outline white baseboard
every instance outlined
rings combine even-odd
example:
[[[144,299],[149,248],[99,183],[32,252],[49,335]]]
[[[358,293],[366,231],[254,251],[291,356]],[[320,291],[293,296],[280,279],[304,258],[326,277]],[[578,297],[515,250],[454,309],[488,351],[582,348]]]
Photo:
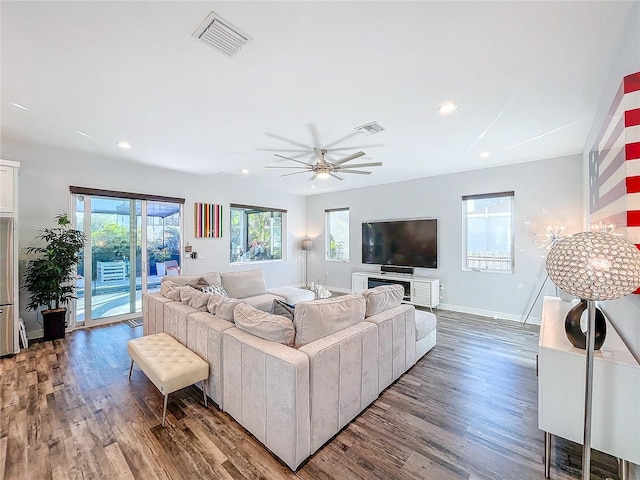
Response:
[[[439,304],[437,308],[462,313],[466,313],[498,319],[502,319],[516,321],[522,323],[525,318],[522,316],[506,313],[473,308],[446,304]],[[540,318],[532,317],[530,316],[527,321],[528,324],[540,325]]]

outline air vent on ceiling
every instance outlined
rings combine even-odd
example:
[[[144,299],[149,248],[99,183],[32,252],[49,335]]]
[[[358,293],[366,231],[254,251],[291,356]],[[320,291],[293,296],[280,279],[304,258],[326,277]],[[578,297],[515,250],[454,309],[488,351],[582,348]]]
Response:
[[[234,56],[242,47],[254,39],[213,12],[211,12],[194,33],[191,35],[209,46],[214,48],[228,57]]]
[[[372,135],[380,132],[384,130],[384,127],[379,124],[380,123],[375,122],[371,122],[355,128],[357,130],[362,133],[366,135]]]

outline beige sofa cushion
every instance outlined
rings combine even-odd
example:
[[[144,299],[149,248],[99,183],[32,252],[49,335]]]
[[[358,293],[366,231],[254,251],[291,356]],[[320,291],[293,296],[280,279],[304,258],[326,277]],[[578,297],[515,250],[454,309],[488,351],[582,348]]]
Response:
[[[234,272],[226,272],[221,274],[221,282],[229,297],[242,299],[247,297],[262,295],[266,293],[266,285],[262,269],[253,269],[253,270]]]
[[[207,309],[208,302],[212,294],[205,293],[190,287],[182,287],[179,289],[180,293],[180,301],[186,305],[190,306],[198,310],[202,311],[206,311]]]
[[[236,306],[234,310],[234,320],[237,327],[261,338],[274,342],[290,346],[294,344],[295,332],[292,322],[283,316],[270,314],[243,303]]]
[[[404,287],[397,285],[385,285],[365,290],[362,294],[365,298],[366,302],[366,318],[371,316],[400,305],[404,295]]]
[[[365,298],[359,294],[349,294],[337,297],[307,302],[301,302],[296,305],[294,317],[294,325],[296,333],[295,346],[299,347],[363,321],[365,314]]]
[[[210,294],[207,306],[207,310],[221,319],[234,323],[234,310],[237,305],[245,302],[241,300],[227,297],[217,294]]]
[[[171,281],[165,281],[161,283],[160,292],[163,296],[175,301],[180,301],[180,289],[183,287],[179,284]]]
[[[186,275],[172,276],[170,277],[166,276],[162,278],[161,283],[169,281],[177,283],[181,285],[186,285],[192,283],[197,283],[201,279],[212,285],[221,283],[220,273],[216,271],[203,274],[195,275]]]

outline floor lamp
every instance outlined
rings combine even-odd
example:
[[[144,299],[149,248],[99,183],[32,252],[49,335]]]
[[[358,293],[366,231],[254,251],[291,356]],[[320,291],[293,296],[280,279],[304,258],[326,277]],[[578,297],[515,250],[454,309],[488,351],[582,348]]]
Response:
[[[587,301],[586,362],[582,473],[582,480],[590,480],[591,440],[591,424],[595,331],[595,302],[620,298],[630,294],[640,286],[640,250],[622,238],[609,233],[591,232],[582,232],[562,239],[553,245],[547,257],[546,266],[549,277],[560,289]]]
[[[308,279],[308,257],[309,253],[313,248],[312,240],[310,239],[303,239],[301,242],[301,250],[305,252],[305,281],[304,286],[307,287],[309,286]]]

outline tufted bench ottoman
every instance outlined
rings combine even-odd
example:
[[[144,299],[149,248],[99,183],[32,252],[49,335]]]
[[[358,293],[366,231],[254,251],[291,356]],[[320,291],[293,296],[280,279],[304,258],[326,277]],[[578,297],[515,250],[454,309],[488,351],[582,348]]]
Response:
[[[130,380],[134,361],[164,396],[164,406],[161,426],[165,427],[168,395],[173,392],[198,382],[202,382],[205,408],[207,404],[206,387],[205,383],[209,373],[209,366],[207,362],[166,333],[157,333],[128,341],[128,353],[131,359],[129,374]]]
[[[416,358],[419,359],[435,346],[436,342],[436,337],[437,321],[436,317],[433,313],[416,309],[415,313],[416,327]]]

